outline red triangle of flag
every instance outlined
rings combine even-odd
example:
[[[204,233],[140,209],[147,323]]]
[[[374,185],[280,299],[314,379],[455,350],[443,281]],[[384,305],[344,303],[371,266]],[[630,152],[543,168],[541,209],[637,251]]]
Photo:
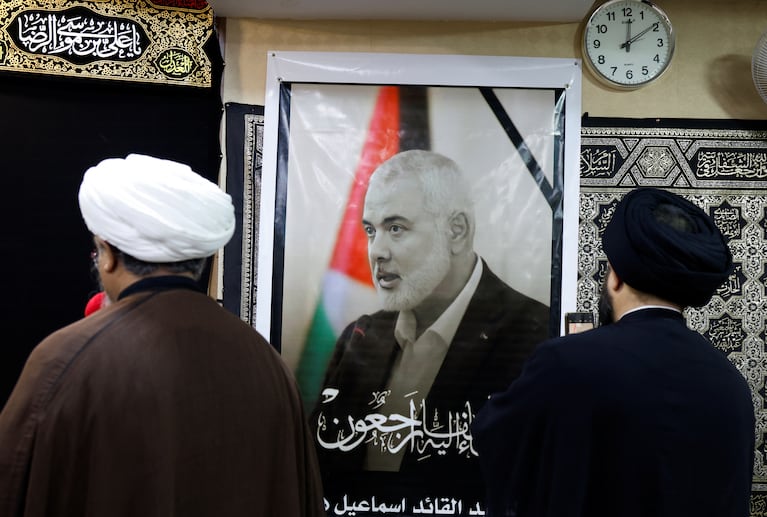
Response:
[[[380,89],[358,165],[355,172],[355,176],[339,231],[330,265],[331,269],[344,273],[358,281],[373,286],[367,256],[367,239],[361,225],[362,213],[364,205],[364,199],[370,177],[375,169],[399,150],[400,139],[399,88],[395,86],[385,86]]]

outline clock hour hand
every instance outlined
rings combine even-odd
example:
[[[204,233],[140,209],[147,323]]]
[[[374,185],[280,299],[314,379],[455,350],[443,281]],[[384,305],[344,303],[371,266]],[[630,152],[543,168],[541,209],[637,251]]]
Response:
[[[626,52],[630,52],[631,40],[631,25],[633,20],[629,18],[625,23],[627,28],[626,35],[626,42],[619,48],[626,48]]]
[[[651,25],[634,36],[630,38],[625,42],[619,46],[620,49],[630,46],[631,44],[632,43],[651,30],[657,25],[653,24]]]

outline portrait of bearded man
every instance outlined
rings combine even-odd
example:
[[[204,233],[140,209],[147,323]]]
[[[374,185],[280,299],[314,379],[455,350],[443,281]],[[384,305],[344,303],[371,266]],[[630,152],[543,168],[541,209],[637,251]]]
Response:
[[[473,204],[464,174],[453,160],[432,151],[412,150],[398,153],[378,167],[369,181],[361,222],[367,236],[369,266],[382,309],[351,322],[339,338],[324,377],[321,394],[309,422],[315,433],[326,495],[334,496],[349,488],[360,472],[386,478],[386,487],[395,493],[402,484],[437,487],[449,495],[451,482],[461,484],[461,490],[481,493],[479,470],[470,441],[436,450],[421,433],[420,439],[402,428],[403,422],[416,420],[434,430],[467,426],[491,393],[503,390],[517,376],[536,343],[548,337],[549,307],[515,290],[495,275],[473,247],[476,224]],[[355,428],[372,418],[380,423],[365,441],[351,443]],[[468,486],[466,479],[476,480],[476,487]]]

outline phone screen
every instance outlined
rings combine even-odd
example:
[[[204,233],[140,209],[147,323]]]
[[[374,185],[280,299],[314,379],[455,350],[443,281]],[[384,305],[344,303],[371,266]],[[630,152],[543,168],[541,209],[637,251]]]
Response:
[[[577,333],[593,329],[595,325],[593,313],[585,312],[573,312],[565,314],[566,330],[566,335]]]

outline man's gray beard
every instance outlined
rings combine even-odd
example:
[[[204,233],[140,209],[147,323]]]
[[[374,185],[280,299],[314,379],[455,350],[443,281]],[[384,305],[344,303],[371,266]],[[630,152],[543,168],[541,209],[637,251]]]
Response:
[[[400,285],[395,289],[391,290],[383,289],[376,283],[377,291],[383,305],[383,309],[387,311],[396,311],[411,310],[419,305],[433,292],[446,276],[450,268],[450,255],[446,233],[437,229],[437,237],[428,255],[429,259],[420,264],[418,268],[400,279]]]
[[[93,278],[96,282],[98,286],[99,291],[105,292],[104,286],[98,269],[93,263],[91,266],[91,273]]]
[[[98,285],[98,290],[104,293],[105,301],[102,305],[103,307],[112,302],[104,287],[102,280],[97,268],[92,267],[92,273]]]

